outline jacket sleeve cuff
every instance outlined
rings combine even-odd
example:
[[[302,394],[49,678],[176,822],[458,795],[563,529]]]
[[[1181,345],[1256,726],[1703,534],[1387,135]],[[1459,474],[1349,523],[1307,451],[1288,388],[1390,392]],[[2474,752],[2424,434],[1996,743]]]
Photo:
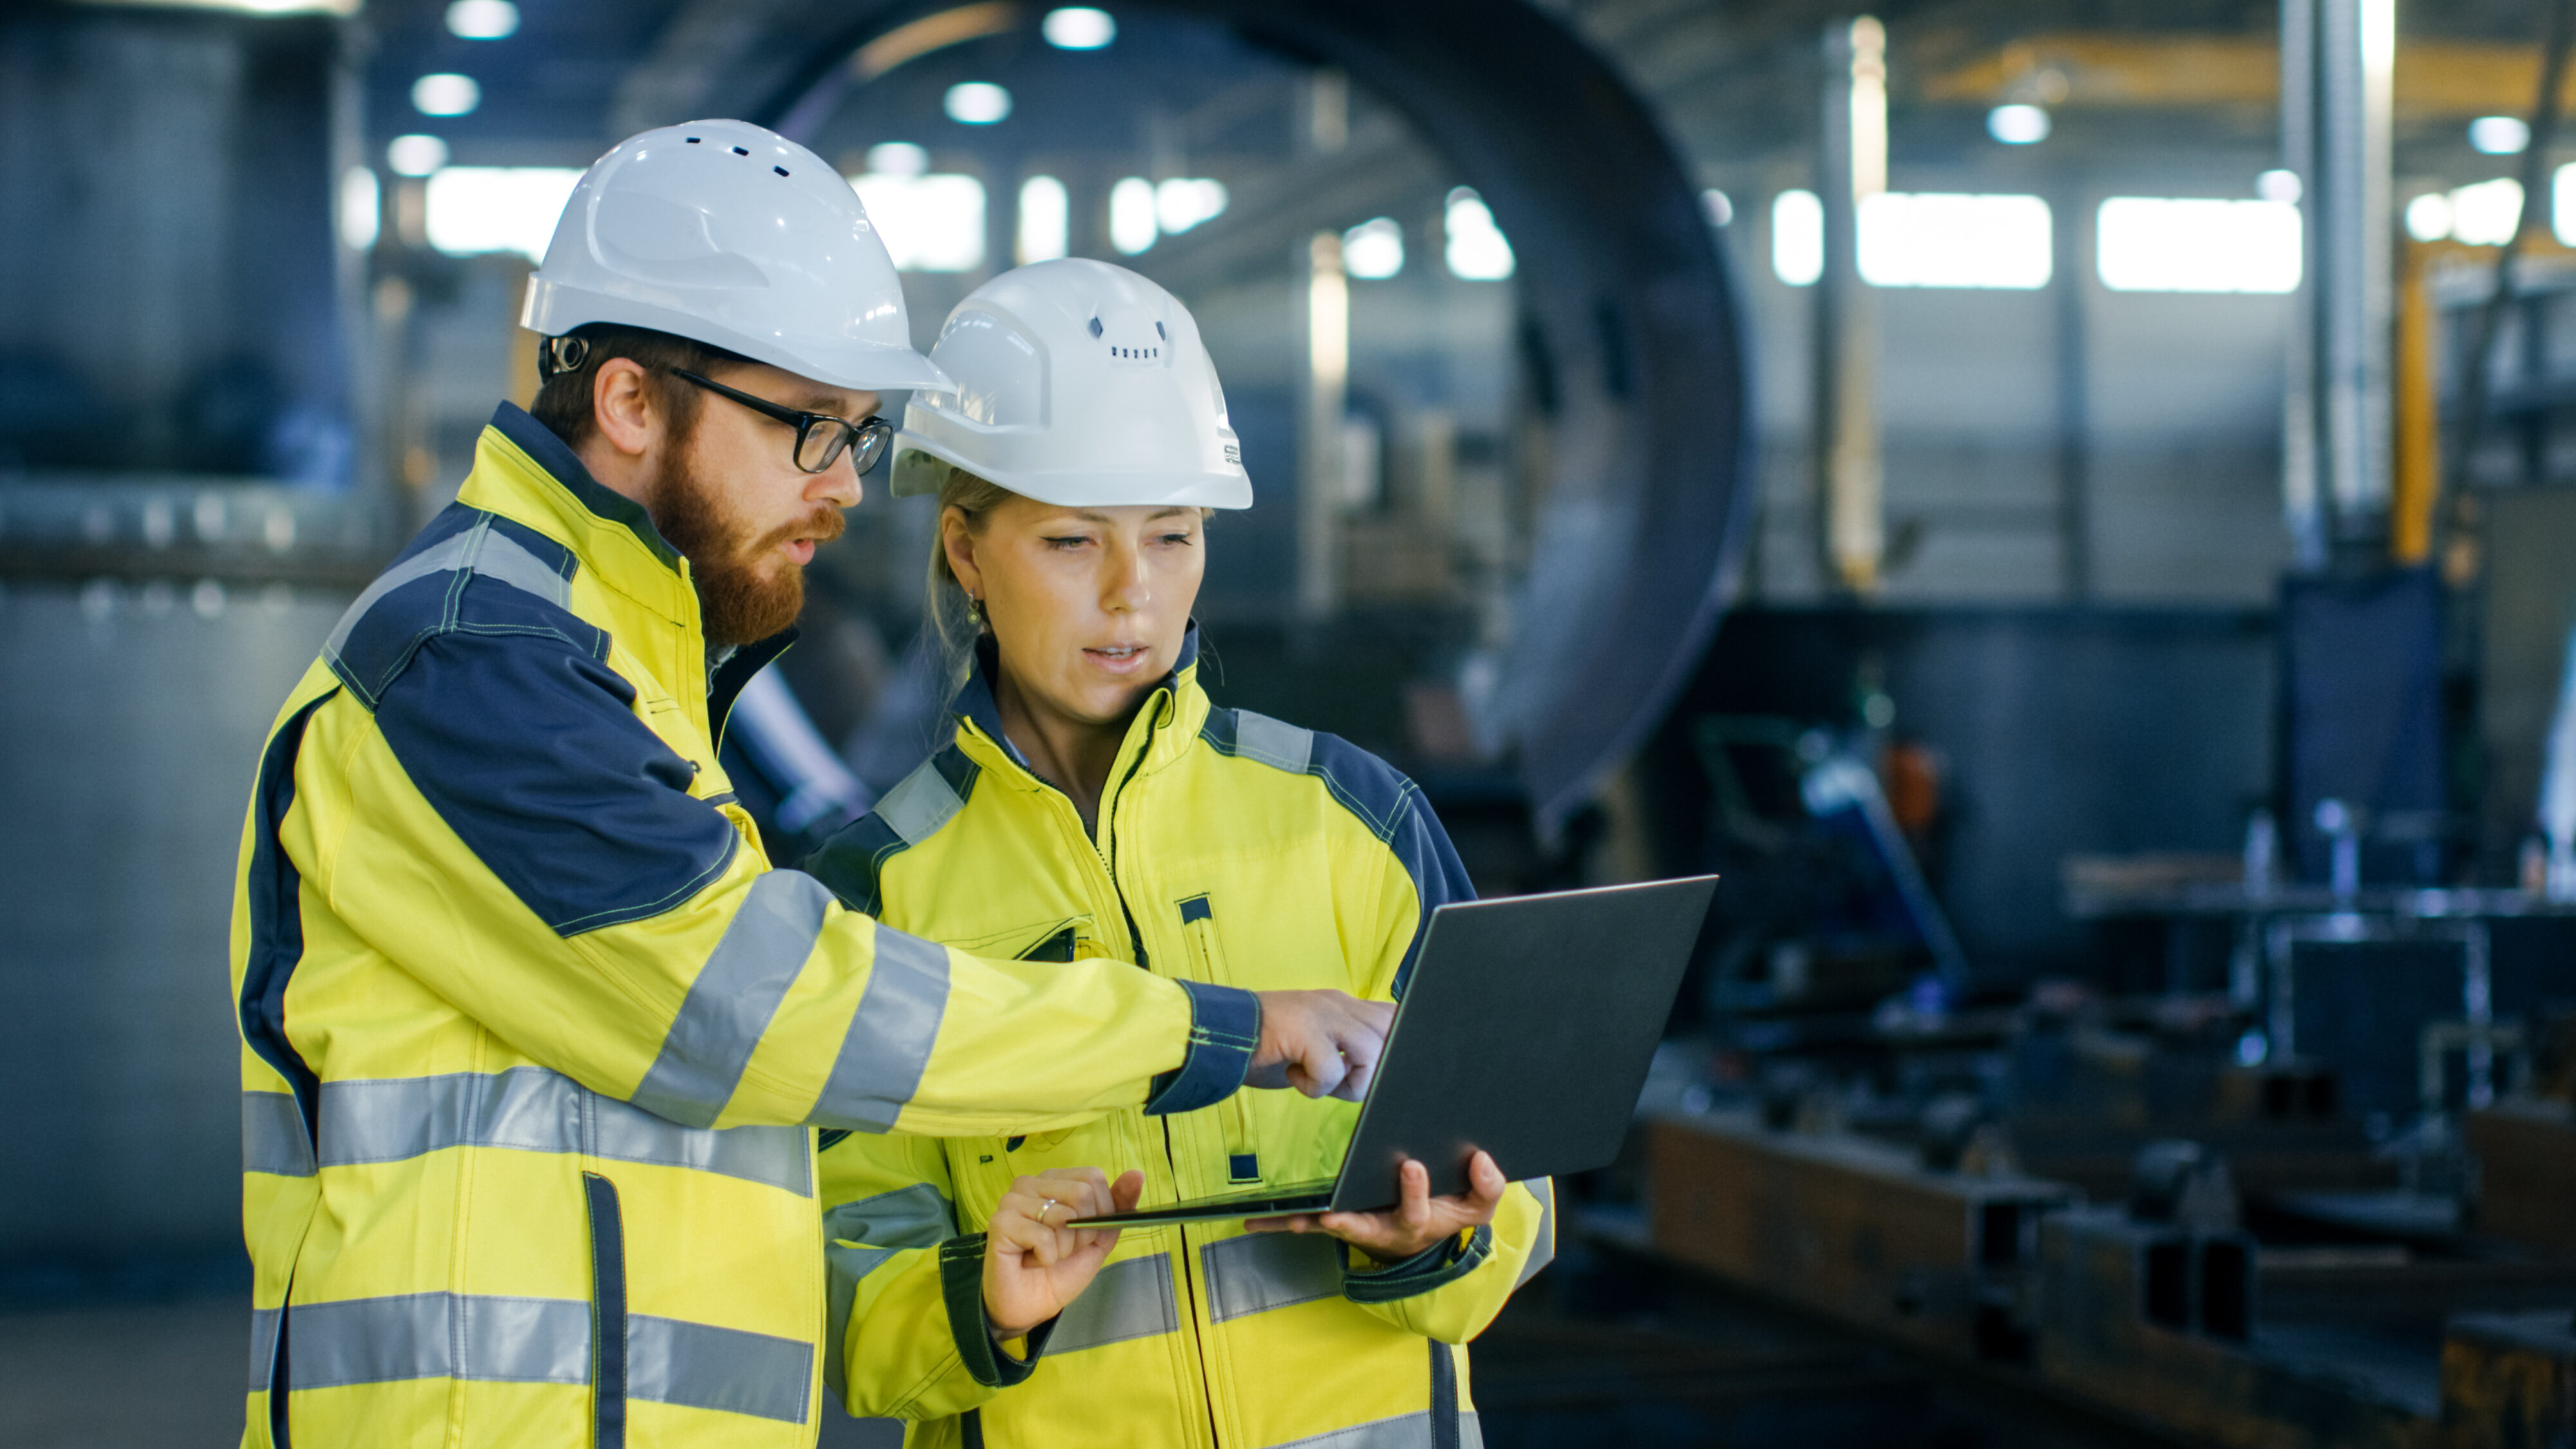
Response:
[[[1343,1293],[1351,1302],[1362,1304],[1385,1304],[1431,1292],[1467,1276],[1492,1256],[1491,1225],[1480,1225],[1462,1240],[1454,1236],[1398,1263],[1363,1270],[1345,1267]]]
[[[954,1339],[964,1367],[977,1384],[996,1389],[1015,1387],[1033,1373],[1058,1320],[1051,1319],[1028,1332],[1025,1339],[1026,1358],[1014,1358],[995,1343],[984,1307],[982,1289],[982,1266],[986,1235],[979,1233],[950,1239],[940,1244],[939,1265],[944,1299]]]
[[[1192,1021],[1183,1063],[1176,1069],[1154,1077],[1144,1110],[1149,1115],[1168,1115],[1198,1110],[1221,1102],[1242,1087],[1260,1038],[1261,1012],[1258,996],[1246,990],[1185,980],[1176,983],[1190,996]]]

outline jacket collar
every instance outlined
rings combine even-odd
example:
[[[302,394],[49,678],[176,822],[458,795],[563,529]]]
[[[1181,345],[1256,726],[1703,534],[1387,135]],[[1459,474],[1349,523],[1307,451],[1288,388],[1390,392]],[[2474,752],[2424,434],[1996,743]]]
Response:
[[[1159,768],[1194,737],[1210,706],[1195,678],[1199,655],[1199,628],[1193,619],[1186,631],[1173,669],[1139,707],[1151,719],[1147,768]],[[973,727],[1014,764],[1034,776],[1028,761],[1008,738],[1002,727],[992,681],[997,659],[990,636],[978,641],[970,674],[951,703],[951,711],[961,724]]]

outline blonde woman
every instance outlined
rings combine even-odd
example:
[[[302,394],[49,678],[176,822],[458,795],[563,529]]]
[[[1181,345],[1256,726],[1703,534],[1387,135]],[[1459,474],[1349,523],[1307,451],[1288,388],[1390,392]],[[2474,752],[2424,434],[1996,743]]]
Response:
[[[1398,997],[1432,909],[1472,893],[1444,831],[1411,781],[1340,739],[1212,703],[1199,684],[1192,608],[1206,567],[1206,513],[1252,502],[1217,380],[1188,312],[1162,289],[1119,267],[1072,259],[1005,273],[957,306],[932,356],[961,387],[954,406],[914,402],[898,446],[895,489],[941,500],[928,603],[955,670],[955,738],[807,865],[845,899],[903,930],[996,955],[1042,960],[1121,959],[1189,986],[1343,990],[1380,1002]],[[1268,1092],[1156,1117],[1128,1109],[1072,1130],[976,1139],[843,1138],[821,1155],[839,1390],[850,1412],[912,1420],[907,1444],[1256,1448],[1357,1431],[1352,1447],[1478,1445],[1463,1348],[1553,1251],[1548,1184],[1511,1184],[1479,1153],[1465,1195],[1431,1197],[1421,1164],[1402,1167],[1400,1205],[1389,1212],[1128,1229],[1087,1291],[1049,1322],[991,1320],[957,1236],[986,1222],[1022,1175],[1104,1167],[1101,1183],[1149,1204],[1331,1176],[1357,1117],[1356,1103]]]

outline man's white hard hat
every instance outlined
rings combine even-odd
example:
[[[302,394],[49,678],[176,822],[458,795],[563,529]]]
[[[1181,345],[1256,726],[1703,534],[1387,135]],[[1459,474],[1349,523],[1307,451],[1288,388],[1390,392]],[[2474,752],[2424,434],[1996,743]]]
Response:
[[[946,376],[912,347],[901,287],[888,253],[850,184],[816,154],[764,128],[740,121],[708,120],[641,132],[618,145],[588,168],[568,202],[525,297],[521,325],[550,338],[590,323],[612,323],[676,334],[836,387],[870,390],[947,388]]]
[[[896,442],[891,487],[895,495],[936,494],[951,464],[1025,497],[1060,506],[1169,505],[1244,509],[1254,501],[1216,373],[1190,313],[1164,289],[1129,270],[1093,260],[1066,259],[1026,265],[996,277],[959,302],[947,320],[930,357],[955,383],[954,395],[912,399]]]

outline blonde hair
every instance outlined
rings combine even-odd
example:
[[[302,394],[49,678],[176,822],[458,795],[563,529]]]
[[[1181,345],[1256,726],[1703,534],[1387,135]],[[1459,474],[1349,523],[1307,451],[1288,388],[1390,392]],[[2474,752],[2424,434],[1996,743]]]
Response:
[[[930,638],[939,655],[943,693],[951,696],[964,685],[974,669],[976,647],[990,626],[954,574],[945,545],[945,515],[952,506],[964,513],[969,534],[979,533],[992,510],[1015,496],[1010,490],[951,464],[937,493],[938,512],[927,572],[924,617]]]

